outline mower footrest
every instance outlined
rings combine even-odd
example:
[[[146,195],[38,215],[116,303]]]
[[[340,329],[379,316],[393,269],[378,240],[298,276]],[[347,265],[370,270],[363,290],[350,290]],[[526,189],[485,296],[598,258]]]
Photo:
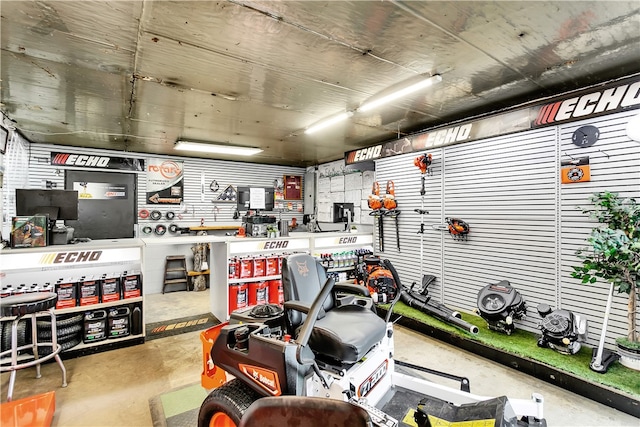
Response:
[[[377,408],[372,406],[367,403],[366,399],[356,399],[354,398],[350,400],[350,404],[351,403],[366,410],[371,418],[374,426],[385,427],[396,427],[399,425],[397,420],[391,417],[382,411]]]

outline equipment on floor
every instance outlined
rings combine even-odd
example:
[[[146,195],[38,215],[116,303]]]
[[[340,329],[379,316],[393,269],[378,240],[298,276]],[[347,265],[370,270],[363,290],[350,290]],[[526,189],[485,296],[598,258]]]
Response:
[[[420,234],[420,273],[424,284],[425,278],[423,271],[424,243],[424,234],[425,230],[424,215],[430,213],[424,209],[424,200],[426,192],[426,181],[425,183],[426,176],[432,174],[431,168],[432,158],[432,154],[426,154],[419,156],[414,159],[414,165],[420,169],[421,177],[421,187],[420,191],[421,199],[421,208],[413,210],[420,215],[420,230],[416,233]],[[417,282],[413,282],[414,286]]]
[[[395,427],[406,424],[405,418],[409,412],[420,411],[426,418],[442,416],[431,410],[429,403],[433,400],[443,401],[453,409],[447,422],[453,425],[469,419],[483,419],[483,425],[503,427],[547,426],[542,413],[543,397],[534,393],[531,399],[490,398],[469,393],[469,379],[393,360],[393,326],[390,317],[398,296],[393,300],[385,320],[375,314],[376,307],[367,289],[359,285],[338,283],[327,277],[324,267],[308,253],[296,253],[283,259],[282,271],[285,302],[282,310],[268,310],[263,321],[260,315],[244,312],[230,315],[234,322],[208,329],[201,334],[204,351],[202,383],[205,388],[214,388],[201,405],[198,417],[198,426],[231,426],[246,425],[245,412],[250,419],[254,410],[246,411],[262,397],[297,396],[339,400],[365,410],[375,426]],[[440,376],[459,383],[458,388],[444,386],[411,373],[417,370]],[[383,264],[391,273],[396,284],[400,284],[397,272],[386,259]],[[226,381],[229,373],[234,379]],[[257,403],[255,408],[265,406]]]
[[[410,288],[402,287],[400,300],[407,305],[439,319],[447,323],[473,334],[477,334],[479,330],[476,326],[462,320],[460,313],[451,309],[443,304],[437,302],[431,301],[431,297],[428,294],[428,286],[436,280],[435,276],[431,275],[423,275],[422,287],[416,288],[415,281]]]
[[[537,310],[542,318],[539,327],[543,335],[538,340],[537,345],[540,347],[547,347],[564,354],[575,354],[581,349],[581,342],[585,342],[587,338],[588,330],[587,320],[578,314],[562,309],[552,310],[549,305],[542,303],[537,306]]]
[[[489,329],[511,335],[515,328],[514,320],[526,317],[526,304],[520,293],[516,289],[512,287],[509,281],[503,280],[495,284],[487,285],[478,291],[477,302],[477,312],[487,323]]]
[[[607,326],[609,317],[614,289],[614,283],[611,282],[607,301],[601,334],[598,347],[592,350],[592,359],[590,365],[590,369],[596,372],[602,373],[606,373],[610,365],[619,359],[620,355],[604,348]]]
[[[398,288],[391,272],[385,265],[379,256],[371,255],[365,255],[362,262],[356,268],[356,274],[358,283],[367,288],[372,299],[375,304],[386,304],[395,300],[398,293]]]

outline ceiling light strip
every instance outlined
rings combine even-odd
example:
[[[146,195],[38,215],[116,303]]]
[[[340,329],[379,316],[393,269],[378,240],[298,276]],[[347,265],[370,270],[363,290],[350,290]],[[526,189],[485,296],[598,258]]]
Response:
[[[219,154],[224,154],[246,156],[254,155],[263,151],[262,149],[251,147],[229,145],[225,145],[205,143],[199,143],[179,140],[174,147],[175,150],[201,152]]]
[[[366,112],[385,104],[430,86],[441,81],[442,77],[439,75],[435,75],[405,88],[367,103],[358,108],[357,112]]]
[[[308,128],[303,132],[306,134],[311,134],[334,124],[345,120],[353,115],[353,112],[345,112],[334,116],[333,116],[312,126]]]

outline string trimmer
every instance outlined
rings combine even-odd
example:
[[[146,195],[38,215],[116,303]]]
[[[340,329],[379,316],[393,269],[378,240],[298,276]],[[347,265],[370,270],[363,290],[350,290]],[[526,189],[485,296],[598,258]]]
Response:
[[[425,180],[427,174],[431,174],[431,170],[430,168],[432,161],[432,154],[424,154],[414,159],[414,165],[420,169],[421,175],[421,188],[420,192],[421,196],[421,209],[414,209],[420,216],[420,229],[417,234],[420,234],[420,274],[423,274],[423,259],[424,253],[423,240],[425,228],[424,219],[424,215],[430,213],[424,209],[424,197],[426,193]],[[423,282],[425,279],[423,275]]]

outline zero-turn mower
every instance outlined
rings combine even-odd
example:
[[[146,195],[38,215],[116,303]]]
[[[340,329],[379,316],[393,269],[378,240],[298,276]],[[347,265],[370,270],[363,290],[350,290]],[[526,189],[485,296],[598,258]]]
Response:
[[[252,414],[262,413],[253,409],[263,403],[278,404],[278,399],[260,400],[265,397],[290,396],[332,399],[361,408],[368,418],[364,425],[383,426],[454,426],[471,425],[507,427],[528,426],[547,426],[543,414],[543,397],[535,393],[528,399],[480,396],[470,393],[468,379],[394,360],[394,337],[393,324],[390,320],[392,305],[385,320],[379,317],[366,287],[352,284],[335,283],[333,279],[327,279],[324,267],[309,254],[292,254],[284,259],[282,270],[285,302],[283,306],[270,305],[238,310],[231,314],[230,321],[207,330],[203,345],[211,349],[204,361],[203,385],[206,377],[210,388],[215,387],[201,405],[198,418],[199,427],[252,425],[259,426],[267,424],[242,418],[249,407]],[[426,380],[422,372],[439,375],[460,382],[457,389]],[[287,415],[287,399],[283,397],[280,415]],[[400,283],[392,264],[387,261],[396,283]],[[326,425],[330,425],[332,410],[326,409]]]

